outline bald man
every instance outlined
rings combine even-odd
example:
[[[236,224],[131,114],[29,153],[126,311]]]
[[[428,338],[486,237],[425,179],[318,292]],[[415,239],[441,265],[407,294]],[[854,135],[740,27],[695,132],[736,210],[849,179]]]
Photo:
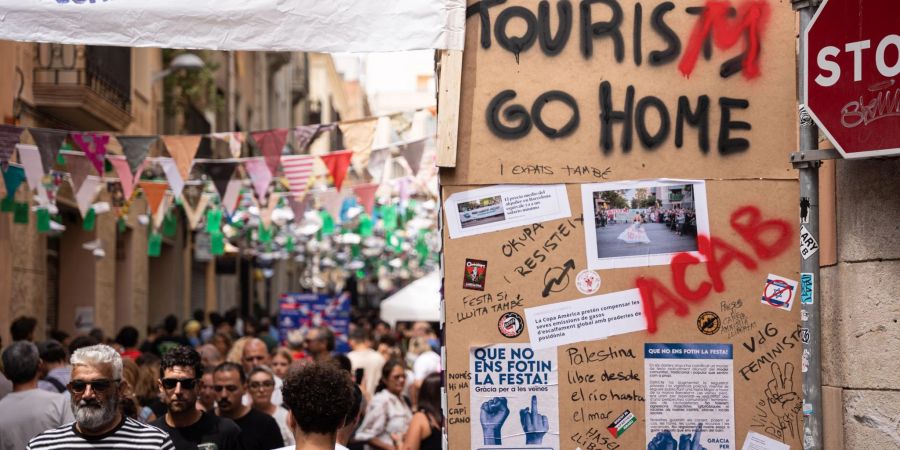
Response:
[[[265,342],[257,338],[252,338],[245,343],[243,350],[242,359],[242,363],[245,373],[250,373],[252,369],[258,366],[264,366],[271,369],[270,365],[271,357],[266,346]],[[282,402],[282,392],[283,379],[273,375],[275,382],[275,388],[271,400],[274,405],[281,406]],[[242,403],[245,405],[252,405],[252,400],[249,393],[243,396]]]

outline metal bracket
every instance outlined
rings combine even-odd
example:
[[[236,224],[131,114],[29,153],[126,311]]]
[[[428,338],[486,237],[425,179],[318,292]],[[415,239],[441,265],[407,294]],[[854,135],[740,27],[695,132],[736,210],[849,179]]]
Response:
[[[826,149],[810,150],[794,152],[790,153],[790,160],[794,168],[797,169],[813,165],[817,167],[825,160],[843,159],[842,155],[834,148],[828,148]]]

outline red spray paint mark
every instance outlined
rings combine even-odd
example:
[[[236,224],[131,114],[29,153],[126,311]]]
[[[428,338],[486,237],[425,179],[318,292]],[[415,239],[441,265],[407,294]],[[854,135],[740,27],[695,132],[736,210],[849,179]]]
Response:
[[[673,258],[671,264],[673,291],[656,278],[648,277],[640,277],[634,283],[640,291],[648,333],[655,333],[657,329],[657,319],[661,314],[671,310],[678,316],[686,316],[689,312],[689,304],[702,302],[707,299],[712,292],[722,292],[726,290],[723,274],[732,264],[737,263],[748,271],[756,270],[758,265],[752,256],[719,238],[700,235],[698,239],[698,251],[706,258],[705,267],[707,279],[694,287],[688,285],[687,272],[690,268],[703,264],[700,258],[690,253],[684,252],[676,254]],[[788,221],[777,219],[763,219],[758,207],[746,206],[733,211],[730,220],[731,226],[753,250],[759,260],[764,261],[772,259],[782,254],[789,248],[793,229]]]
[[[764,0],[751,0],[743,3],[739,9],[737,19],[728,19],[728,13],[731,6],[729,1],[709,1],[703,13],[699,19],[692,32],[684,53],[678,67],[684,76],[688,77],[692,73],[704,42],[711,33],[716,47],[724,50],[732,47],[745,36],[744,58],[742,62],[742,71],[745,77],[751,79],[760,75],[759,62],[760,42],[764,24],[768,18],[770,9],[768,3]]]

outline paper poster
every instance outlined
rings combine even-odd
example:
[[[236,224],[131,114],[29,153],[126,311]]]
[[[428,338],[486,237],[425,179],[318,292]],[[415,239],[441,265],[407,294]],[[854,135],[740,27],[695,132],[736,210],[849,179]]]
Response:
[[[733,367],[733,350],[731,344],[679,343],[644,343],[645,369],[646,415],[647,450],[659,450],[675,448],[718,450],[736,450],[735,437]]]
[[[94,318],[95,308],[92,306],[81,306],[75,308],[75,314],[74,327],[76,331],[86,333],[94,328]]]
[[[577,300],[549,304],[525,309],[526,321],[532,346],[536,348],[551,348],[583,341],[602,339],[607,337],[646,329],[646,321],[644,317],[639,289],[631,289],[624,291],[589,297]]]
[[[501,185],[471,190],[451,195],[445,203],[445,209],[451,239],[486,233],[568,217],[571,215],[565,185]]]
[[[790,450],[790,446],[774,439],[756,432],[750,431],[748,433],[741,450]]]
[[[673,255],[682,252],[690,252],[701,260],[706,260],[698,251],[698,235],[709,235],[709,223],[705,182],[701,180],[648,180],[590,184],[582,184],[582,199],[588,269],[605,269],[639,267],[669,264]]]
[[[350,317],[350,294],[343,294],[336,297],[324,294],[303,293],[305,294],[283,294],[279,302],[279,322],[278,326],[280,339],[283,344],[288,341],[288,335],[294,332],[300,332],[303,337],[311,327],[326,326],[334,331],[336,342],[335,351],[343,353],[350,351],[348,340]]]
[[[524,343],[470,348],[470,372],[473,377],[470,385],[472,449],[560,449],[558,401],[558,366],[556,349],[536,350]]]

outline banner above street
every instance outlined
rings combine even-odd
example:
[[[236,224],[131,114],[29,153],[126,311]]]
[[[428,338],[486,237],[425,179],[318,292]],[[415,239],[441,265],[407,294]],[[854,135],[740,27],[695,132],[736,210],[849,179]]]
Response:
[[[321,52],[374,52],[431,49],[463,50],[465,0],[394,0],[390,2],[374,2],[367,0],[201,0],[186,2],[178,0],[157,0],[150,2],[133,0],[0,0],[0,39],[35,42],[50,42],[72,44],[225,50],[304,51]]]

